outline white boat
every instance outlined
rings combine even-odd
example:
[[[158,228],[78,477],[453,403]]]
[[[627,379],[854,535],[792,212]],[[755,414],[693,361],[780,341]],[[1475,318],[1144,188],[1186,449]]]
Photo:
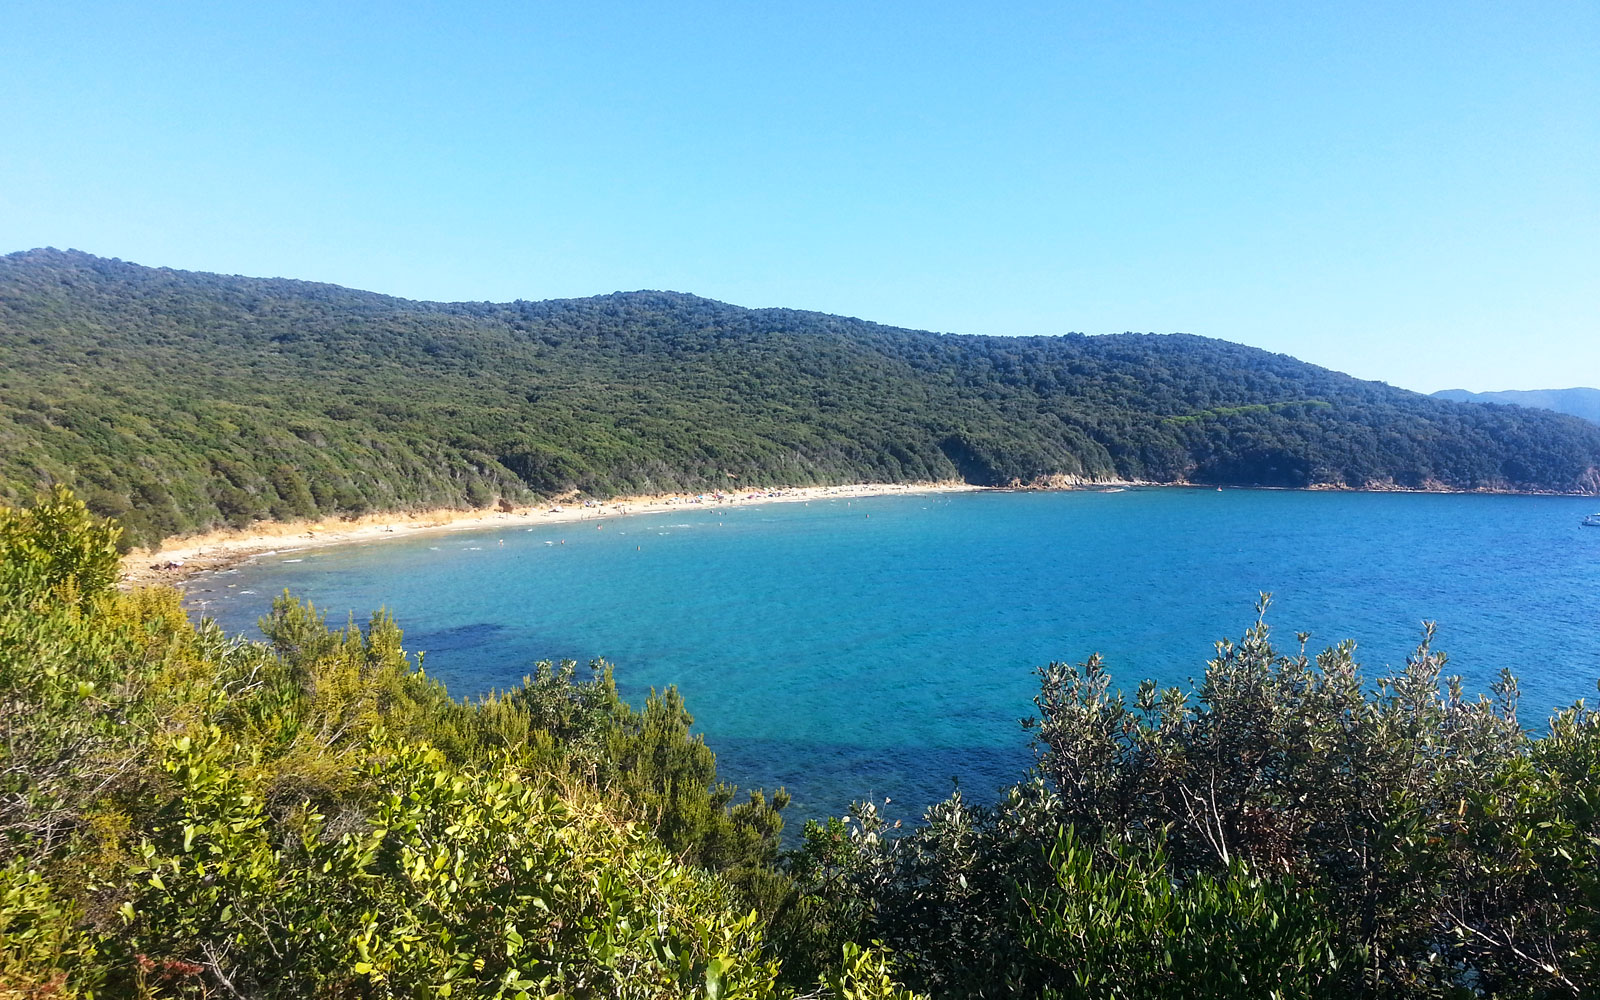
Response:
[[[1596,513],[1588,516],[1580,523],[1585,526],[1600,527],[1600,513]]]

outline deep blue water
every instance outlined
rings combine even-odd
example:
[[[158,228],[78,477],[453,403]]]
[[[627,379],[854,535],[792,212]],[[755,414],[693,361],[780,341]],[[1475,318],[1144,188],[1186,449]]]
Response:
[[[979,799],[1021,775],[1032,758],[1017,720],[1031,712],[1037,665],[1101,653],[1130,691],[1143,676],[1180,684],[1200,675],[1216,641],[1248,627],[1259,591],[1275,595],[1269,619],[1285,647],[1304,629],[1316,648],[1354,637],[1369,677],[1415,648],[1424,618],[1439,622],[1438,641],[1471,691],[1482,691],[1503,666],[1522,680],[1524,725],[1538,729],[1552,707],[1593,695],[1600,672],[1600,529],[1579,526],[1596,501],[1582,498],[1132,488],[1122,492],[946,494],[662,511],[581,524],[515,526],[277,554],[195,582],[191,598],[231,631],[248,631],[284,587],[320,605],[335,622],[385,606],[406,629],[408,650],[427,650],[426,667],[459,696],[512,685],[539,659],[610,659],[624,695],[639,703],[648,689],[676,683],[718,758],[721,775],[745,787],[787,785],[800,815],[838,814],[852,799],[891,797],[890,816],[910,817],[950,791],[952,776]]]

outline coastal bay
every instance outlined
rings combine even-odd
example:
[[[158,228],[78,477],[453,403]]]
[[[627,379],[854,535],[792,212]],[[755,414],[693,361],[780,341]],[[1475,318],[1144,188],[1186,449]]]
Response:
[[[556,525],[671,509],[724,508],[753,503],[809,502],[813,500],[908,494],[964,492],[982,488],[953,482],[901,484],[857,484],[741,490],[695,494],[679,493],[613,497],[603,500],[572,498],[524,506],[507,505],[474,511],[451,507],[409,512],[388,512],[352,517],[334,517],[292,522],[259,522],[246,529],[229,529],[172,538],[154,547],[133,549],[122,558],[120,580],[126,588],[159,584],[181,586],[197,575],[226,569],[255,557],[340,544],[381,541],[443,532],[525,528],[532,524]]]
[[[1177,686],[1202,675],[1214,641],[1244,631],[1260,591],[1275,595],[1268,616],[1284,649],[1295,650],[1294,632],[1309,631],[1311,650],[1354,638],[1369,676],[1405,660],[1429,618],[1474,698],[1507,666],[1521,678],[1525,726],[1537,729],[1551,707],[1591,695],[1600,657],[1600,533],[1581,528],[1586,498],[1133,488],[1111,492],[825,495],[789,505],[748,501],[716,507],[676,506],[588,524],[499,522],[483,529],[279,553],[192,581],[190,603],[234,631],[247,631],[281,588],[313,601],[336,622],[386,607],[407,631],[407,649],[427,651],[426,668],[462,697],[513,685],[540,659],[606,657],[629,700],[677,684],[728,778],[744,786],[789,787],[798,815],[836,814],[857,797],[891,798],[889,813],[905,819],[948,793],[953,776],[978,800],[1020,775],[1031,757],[1016,719],[1032,712],[1035,666],[1102,653],[1125,690],[1147,676]]]

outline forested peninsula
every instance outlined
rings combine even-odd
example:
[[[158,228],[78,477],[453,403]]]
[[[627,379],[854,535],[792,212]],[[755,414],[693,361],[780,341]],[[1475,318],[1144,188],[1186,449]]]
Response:
[[[789,309],[747,309],[673,292],[631,292],[581,299],[494,304],[416,302],[322,284],[156,269],[78,252],[43,249],[0,256],[0,494],[19,503],[44,484],[67,484],[97,513],[120,519],[125,545],[254,521],[518,501],[580,492],[596,497],[747,486],[959,480],[978,485],[1046,485],[1098,480],[1306,487],[1594,492],[1600,488],[1600,426],[1541,410],[1457,403],[1361,380],[1261,350],[1195,336],[1139,334],[1018,338],[944,335]]]

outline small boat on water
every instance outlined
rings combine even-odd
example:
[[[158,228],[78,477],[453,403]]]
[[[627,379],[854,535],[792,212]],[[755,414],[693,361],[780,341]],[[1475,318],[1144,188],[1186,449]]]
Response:
[[[1600,527],[1600,512],[1586,516],[1581,523],[1585,526]]]

